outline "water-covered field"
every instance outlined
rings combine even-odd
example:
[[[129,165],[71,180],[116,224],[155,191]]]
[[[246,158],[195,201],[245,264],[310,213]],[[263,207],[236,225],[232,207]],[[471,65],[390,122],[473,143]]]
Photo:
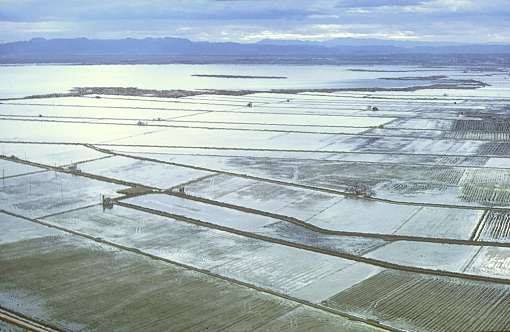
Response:
[[[496,68],[369,66],[281,66],[263,65],[65,66],[0,66],[0,74],[8,79],[0,84],[0,308],[57,330],[102,331],[220,330],[239,331],[502,331],[510,329],[506,304],[510,298],[510,81],[507,71]],[[190,90],[175,98],[142,91],[172,91],[177,89]],[[119,87],[106,94],[98,93],[100,87]],[[90,93],[76,93],[75,87],[91,87]],[[221,77],[228,74],[258,76],[254,78]],[[264,79],[259,76],[283,76],[287,79]]]

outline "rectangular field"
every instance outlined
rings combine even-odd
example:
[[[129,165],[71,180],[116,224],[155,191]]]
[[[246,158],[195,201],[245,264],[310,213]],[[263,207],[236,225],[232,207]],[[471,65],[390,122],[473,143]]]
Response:
[[[461,209],[430,207],[423,207],[420,211],[398,229],[395,233],[399,235],[419,236],[441,238],[462,239],[469,240],[484,211],[482,210]]]
[[[359,237],[343,236],[327,234],[306,228],[300,225],[283,220],[243,211],[198,202],[188,199],[165,195],[146,195],[128,199],[124,202],[140,207],[168,213],[219,226],[251,233],[289,242],[299,245],[304,245],[319,249],[327,249],[332,252],[358,254],[362,254],[385,244],[384,240]]]
[[[510,288],[506,286],[500,286],[487,283],[430,276],[386,270],[328,299],[324,304],[336,308],[352,312],[362,312],[367,318],[387,323],[404,330],[434,332],[472,332],[505,331],[510,327],[510,308],[502,303],[510,302]]]
[[[355,262],[340,258],[250,238],[191,224],[176,220],[116,206],[112,210],[102,211],[100,206],[59,215],[46,219],[48,222],[110,241],[180,263],[211,271],[220,275],[243,281],[261,287],[288,294],[302,294],[305,299],[315,299],[313,292],[306,292],[306,287],[319,288],[325,277],[334,275]],[[334,290],[336,286],[342,287],[344,281],[331,277],[327,287]],[[347,241],[343,243],[349,248],[361,245]]]
[[[5,180],[5,186],[0,187],[0,208],[29,217],[41,217],[47,215],[81,207],[93,204],[101,204],[101,194],[112,197],[119,196],[116,192],[127,187],[103,182],[73,175],[47,171],[47,172],[11,178]]]
[[[267,294],[204,274],[187,270],[168,263],[151,259],[73,236],[19,219],[13,223],[22,225],[34,235],[40,230],[39,236],[0,244],[0,306],[15,311],[22,309],[22,313],[63,330],[110,331],[116,330],[129,331],[161,331],[170,328],[175,331],[204,330],[266,331],[292,328],[293,331],[308,331],[309,325],[320,331],[340,330],[345,331],[379,331],[364,324],[351,322],[339,316],[302,306],[296,302]],[[297,322],[303,322],[304,326],[293,326]],[[5,220],[0,213],[0,224]]]
[[[167,189],[197,179],[215,174],[210,172],[181,167],[160,163],[116,156],[110,158],[93,161],[78,165],[81,171],[106,177],[158,188]]]
[[[489,210],[484,216],[481,222],[481,229],[477,238],[478,240],[485,241],[510,242],[510,213],[506,211],[501,211]]]

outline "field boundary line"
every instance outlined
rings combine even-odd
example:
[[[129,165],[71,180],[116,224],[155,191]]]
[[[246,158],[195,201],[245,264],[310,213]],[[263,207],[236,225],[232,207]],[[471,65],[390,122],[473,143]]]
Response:
[[[0,213],[2,213],[28,221],[51,228],[55,229],[102,244],[114,247],[121,250],[153,259],[153,260],[165,262],[182,268],[188,270],[207,275],[241,286],[257,291],[268,294],[294,302],[312,308],[327,312],[350,320],[359,322],[388,331],[397,332],[407,332],[402,330],[371,319],[367,319],[344,312],[338,310],[321,304],[318,304],[269,289],[257,286],[252,284],[214,273],[206,269],[199,268],[148,253],[141,250],[112,242],[102,238],[96,237],[47,222],[42,220],[29,218],[15,213],[0,209]]]
[[[238,177],[259,181],[281,185],[322,192],[347,197],[359,197],[353,194],[334,189],[309,185],[273,179],[227,171],[198,166],[176,162],[159,160],[154,158],[144,157],[136,155],[127,154],[97,147],[97,146],[88,144],[87,146],[100,152],[141,160],[143,160],[171,165],[190,168],[198,170],[213,172]],[[474,205],[444,204],[438,203],[411,202],[405,201],[399,201],[378,197],[363,197],[362,199],[383,202],[396,205],[421,206],[431,207],[464,209],[477,210],[485,210],[489,208],[488,206]],[[510,207],[490,207],[490,209],[508,211]]]
[[[266,236],[227,227],[173,213],[157,210],[129,203],[121,202],[116,202],[117,205],[148,213],[165,217],[179,221],[206,227],[246,237],[286,246],[318,253],[363,263],[388,269],[432,275],[477,281],[486,282],[490,282],[499,284],[510,285],[510,279],[475,275],[449,271],[437,270],[419,267],[415,267],[393,263],[377,259],[346,253],[335,252],[330,250],[318,248],[307,245],[299,244],[280,239],[273,238]]]
[[[11,324],[19,327],[25,330],[35,332],[65,332],[70,330],[63,328],[47,322],[42,321],[37,319],[6,308],[0,306],[0,320],[4,321]]]

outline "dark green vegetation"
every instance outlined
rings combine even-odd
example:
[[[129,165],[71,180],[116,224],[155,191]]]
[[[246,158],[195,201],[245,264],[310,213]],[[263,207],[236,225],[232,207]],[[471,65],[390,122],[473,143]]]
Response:
[[[299,304],[199,273],[99,244],[55,231],[53,234],[0,245],[0,305],[12,310],[22,309],[25,313],[63,329],[95,331],[202,331],[206,330],[215,331],[223,330],[238,331],[307,331],[311,328],[320,331],[374,331],[372,329],[314,309],[306,308]],[[44,230],[43,226],[32,225],[32,228]],[[19,223],[28,223],[22,220],[15,220]]]
[[[411,273],[406,273],[386,270],[325,301],[326,304],[344,310],[358,312],[363,312],[369,317],[391,323],[391,325],[418,331],[443,331],[447,332],[484,331],[507,331],[510,327],[510,309],[506,304],[510,299],[510,288],[495,286],[488,283],[461,281],[455,279],[425,276]]]

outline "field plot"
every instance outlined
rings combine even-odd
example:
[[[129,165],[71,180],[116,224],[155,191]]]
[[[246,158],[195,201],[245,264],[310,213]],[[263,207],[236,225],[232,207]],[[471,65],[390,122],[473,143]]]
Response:
[[[503,118],[500,119],[496,118],[484,118],[486,119],[470,120],[465,119],[455,121],[452,126],[452,131],[464,131],[495,132],[499,132],[504,133],[510,131],[510,120]]]
[[[481,228],[478,235],[477,239],[483,241],[510,242],[510,213],[507,211],[499,211],[489,210],[485,215],[481,222]]]
[[[222,103],[217,104],[209,102],[201,102],[187,101],[183,99],[158,99],[138,97],[131,97],[127,96],[124,98],[117,97],[113,98],[106,96],[100,96],[100,98],[82,97],[44,98],[33,100],[16,100],[15,104],[26,105],[35,105],[59,107],[77,107],[100,108],[135,109],[178,110],[216,110],[235,109],[245,105],[238,103]]]
[[[182,105],[202,105],[223,106],[223,108],[219,108],[219,110],[233,108],[247,107],[247,103],[246,101],[234,99],[242,96],[234,96],[211,95],[206,94],[194,96],[188,96],[177,98],[146,96],[133,96],[109,95],[99,94],[97,95],[91,95],[81,96],[82,100],[86,98],[89,99],[96,99],[91,103],[106,103],[107,105],[124,106],[128,107],[131,105],[138,107],[150,106],[171,107]]]
[[[463,205],[508,205],[507,195],[508,191],[505,180],[507,175],[505,170],[479,168],[469,170],[470,166],[484,163],[487,159],[473,160],[467,157],[424,159],[432,165],[416,165],[397,162],[406,158],[392,159],[390,163],[380,164],[376,162],[379,155],[374,155],[370,161],[366,161],[365,155],[361,155],[359,162],[353,162],[356,157],[352,157],[347,161],[304,159],[278,158],[211,155],[195,155],[172,153],[173,154],[143,153],[126,149],[126,153],[139,156],[184,163],[190,165],[228,171],[271,179],[280,180],[343,191],[353,185],[361,183],[371,187],[378,197],[412,202],[441,203]],[[466,164],[466,168],[446,166],[459,163]],[[439,166],[433,166],[437,162],[446,164]],[[504,180],[496,185],[498,177]],[[214,187],[218,182],[210,181]],[[496,191],[496,196],[492,195]]]
[[[339,328],[346,331],[377,331],[363,324],[350,322],[338,316],[304,307],[295,302],[266,294],[209,276],[135,254],[112,249],[113,248],[54,231],[49,236],[43,226],[29,224],[35,231],[42,230],[40,237],[0,245],[0,271],[2,275],[0,282],[0,306],[16,311],[22,308],[27,315],[52,324],[62,329],[96,331],[119,330],[126,331],[161,331],[171,326],[174,331],[199,330],[253,330],[274,324],[283,327],[292,326],[294,322],[307,320],[310,325],[324,331]],[[306,327],[295,326],[293,330],[306,331]],[[18,219],[15,223],[28,223]]]
[[[364,128],[371,127],[376,127],[394,120],[393,118],[382,118],[384,117],[372,118],[367,117],[331,116],[303,115],[281,114],[248,114],[244,113],[235,115],[229,114],[207,113],[205,114],[200,114],[187,118],[198,121],[225,122],[253,123],[270,124],[275,124],[321,126],[335,126],[358,127]]]
[[[97,207],[48,218],[50,222],[75,230],[103,238],[107,240],[201,269],[206,269],[223,276],[230,277],[262,287],[289,294],[311,285],[316,287],[323,277],[330,275],[352,264],[352,261],[258,240],[173,220],[123,208],[116,207],[112,210],[104,213]]]
[[[417,172],[407,171],[408,178],[396,178],[377,185],[374,189],[380,197],[398,200],[405,197],[406,201],[418,202],[460,205],[491,206],[508,206],[510,202],[509,189],[510,174],[509,170],[484,167],[457,167],[453,168],[442,166],[433,167],[421,166]]]
[[[385,244],[386,242],[381,240],[356,237],[329,235],[308,229],[300,225],[293,224],[287,221],[263,216],[255,214],[207,204],[173,196],[163,195],[146,195],[128,199],[124,202],[138,206],[189,218],[245,232],[261,235],[271,238],[284,240],[293,243],[321,249],[327,249],[333,252],[354,254],[359,255]]]
[[[437,204],[443,204],[456,206],[458,205],[466,207],[471,206],[479,208],[482,207],[505,207],[509,205],[508,189],[494,188],[481,188],[474,185],[454,186],[426,183],[408,183],[406,184],[390,184],[389,187],[385,185],[375,189],[380,193],[382,197],[389,199],[416,203]]]
[[[192,114],[188,117],[183,117],[183,120],[171,120],[164,122],[149,122],[149,124],[164,126],[183,127],[195,128],[218,129],[234,130],[239,132],[248,131],[265,131],[278,133],[281,132],[297,133],[336,134],[359,134],[365,131],[367,128],[357,127],[347,127],[333,126],[329,127],[325,126],[303,125],[264,124],[241,123],[219,122],[214,122],[194,121]]]
[[[394,205],[390,204],[359,199],[352,199],[346,198],[322,212],[307,220],[308,223],[327,229],[343,231],[361,232],[387,234],[396,231],[400,225],[416,214],[420,208],[416,206]]]
[[[353,312],[362,312],[366,317],[387,323],[402,329],[414,331],[452,332],[456,331],[463,332],[467,331],[478,332],[507,330],[510,326],[510,308],[502,303],[510,302],[510,288],[506,286],[499,286],[488,283],[462,280],[451,278],[424,276],[423,275],[386,270],[328,299],[325,304],[332,307]]]
[[[2,131],[0,131],[0,140],[8,141],[23,142],[27,142],[27,137],[26,133],[32,133],[29,138],[31,142],[61,143],[104,143],[135,136],[148,134],[156,131],[158,128],[152,128],[132,126],[113,126],[106,124],[67,123],[22,121],[14,120],[2,120]]]
[[[332,253],[345,253],[359,256],[385,245],[387,241],[379,239],[368,238],[361,236],[351,236],[329,235],[286,222],[281,222],[264,227],[258,234],[270,237],[275,239],[279,239],[300,245],[305,245],[311,248],[324,249]]]
[[[387,128],[383,128],[381,125],[381,128],[370,129],[362,133],[364,136],[368,136],[383,137],[387,136],[390,137],[398,137],[427,138],[439,138],[444,136],[443,132],[436,130],[421,130],[407,129]]]
[[[253,331],[260,332],[271,331],[275,332],[286,331],[292,332],[297,331],[321,331],[325,332],[336,331],[351,331],[355,332],[376,331],[381,331],[381,330],[348,320],[339,320],[332,315],[327,315],[322,312],[314,310],[309,310],[299,307],[278,318],[277,318],[265,325]]]
[[[47,171],[43,173],[12,178],[5,180],[5,186],[0,187],[0,208],[29,217],[38,217],[64,211],[89,205],[101,203],[101,195],[112,196],[119,196],[116,191],[127,188],[122,186],[71,175]]]
[[[477,166],[484,167],[482,166],[492,167],[487,162],[492,158],[478,156],[474,156],[424,155],[400,154],[374,153],[350,152],[346,152],[342,153],[331,153],[327,158],[327,160],[333,160],[353,162],[368,163],[393,164],[409,165],[440,166]]]
[[[296,145],[300,146],[304,149],[316,149],[327,144],[334,135],[330,134],[314,134],[266,132],[253,132],[248,135],[239,135],[239,131],[222,129],[212,130],[197,128],[156,128],[152,128],[152,132],[141,135],[135,135],[123,139],[115,140],[115,144],[132,145],[130,144],[149,145],[154,145],[155,142],[171,142],[169,146],[197,147],[216,148],[214,147],[233,148],[240,148],[265,149],[269,148],[278,149],[293,149]]]
[[[421,184],[422,187],[439,188],[458,185],[464,171],[462,168],[454,168],[446,166],[438,166],[390,164],[366,163],[360,162],[356,163],[348,162],[312,162],[302,167],[298,168],[298,181],[307,184],[315,186],[340,190],[344,190],[352,185],[363,184],[374,189],[377,195],[384,198],[387,190],[391,191],[395,190],[400,194],[408,194],[414,193],[419,194],[420,187],[413,189],[412,184]],[[313,172],[314,167],[317,170]]]
[[[227,227],[240,229],[254,232],[266,226],[278,222],[275,219],[235,210],[194,201],[179,197],[162,194],[151,194],[125,199],[123,202],[152,209],[201,220],[208,221],[212,223]]]
[[[311,253],[304,251],[294,250],[284,247],[273,246],[254,252],[249,258],[239,260],[214,268],[213,271],[219,274],[232,277],[235,279],[256,284],[266,288],[270,288],[287,294],[294,295],[297,291],[301,291],[307,287],[316,287],[321,284],[324,277],[334,274],[352,264],[352,261],[348,261],[334,257]]]
[[[256,153],[230,152],[230,154],[234,153],[234,155],[223,155],[217,151],[209,151],[210,155],[196,154],[179,154],[177,150],[173,154],[157,153],[140,153],[138,149],[119,149],[114,147],[114,151],[116,151],[139,157],[146,157],[164,161],[171,161],[189,165],[249,175],[278,180],[290,180],[296,182],[311,176],[320,176],[316,173],[312,173],[314,169],[318,172],[326,172],[334,169],[335,162],[320,162],[320,159],[314,158],[325,158],[329,154],[305,154],[287,153],[283,158],[277,153],[267,153],[268,156],[249,156]]]
[[[319,303],[326,300],[342,291],[351,287],[375,275],[384,270],[383,268],[358,262],[351,265],[331,275],[324,277],[321,282],[302,289],[295,293],[296,297],[309,299],[314,302]],[[359,312],[360,316],[364,316],[363,312]]]
[[[506,132],[489,132],[470,130],[472,131],[466,131],[448,132],[443,135],[444,138],[462,139],[471,140],[478,140],[499,141],[497,142],[506,141],[510,141],[510,134]]]
[[[480,203],[486,206],[510,206],[510,191],[506,188],[498,188],[494,186],[482,187],[477,186],[472,184],[467,184],[462,187],[462,192],[460,196],[464,201]]]
[[[32,173],[45,171],[45,169],[28,165],[22,164],[7,160],[0,159],[0,176],[1,176],[0,180],[9,177]],[[4,185],[3,181],[1,184]]]
[[[487,142],[479,147],[479,149],[478,153],[482,155],[494,156],[499,157],[505,157],[509,155],[510,153],[510,144],[505,142],[501,143],[497,142]]]
[[[242,157],[265,158],[277,157],[283,159],[304,159],[321,160],[336,155],[331,153],[314,151],[314,152],[288,151],[282,150],[280,151],[262,150],[228,149],[218,148],[201,148],[179,147],[129,146],[111,145],[106,144],[101,146],[115,152],[124,153],[137,156],[147,156],[151,158],[163,161],[180,161],[184,163],[191,163],[196,158],[206,157],[210,159],[207,161],[215,164],[221,164],[212,157],[217,157],[221,161],[220,157]]]
[[[367,257],[379,259],[393,263],[447,271],[458,272],[462,272],[465,267],[478,251],[481,247],[465,245],[457,245],[438,243],[421,243],[409,241],[397,241],[382,247],[365,255]]]
[[[461,155],[464,156],[475,155],[484,143],[483,141],[458,141],[442,139],[400,137],[362,138],[361,137],[355,138],[344,137],[327,147],[327,150],[337,151],[341,151],[346,142],[357,145],[356,149],[350,151],[365,152],[397,153],[416,154],[453,155],[457,156]]]
[[[291,204],[292,201],[299,197],[293,196],[300,194],[304,196],[307,193],[291,187],[287,187],[269,183],[259,182],[255,182],[251,185],[243,188],[220,197],[216,197],[216,199],[224,202],[271,212],[280,211],[283,215],[283,211],[287,205]],[[202,196],[201,192],[196,192],[197,196]],[[305,215],[308,212],[302,211]]]
[[[382,164],[376,162],[380,155],[375,155],[371,160],[365,155],[358,156],[359,162],[353,162],[357,157],[349,156],[350,160],[343,161],[331,160],[291,158],[292,154],[285,158],[234,156],[191,154],[179,154],[177,150],[169,154],[162,152],[161,154],[155,153],[141,153],[136,149],[132,150],[113,147],[114,151],[122,152],[135,156],[152,158],[164,161],[180,162],[189,165],[227,171],[275,180],[279,180],[342,191],[353,185],[361,183],[373,188],[379,197],[398,197],[416,195],[415,201],[434,199],[438,201],[445,198],[447,202],[459,202],[457,187],[464,173],[464,168],[460,167],[407,164],[398,159]],[[447,160],[443,158],[437,162],[452,163],[458,163],[462,162],[467,164],[480,163],[485,161],[453,160]],[[300,157],[324,157],[304,153]],[[433,196],[445,191],[444,197],[437,198]],[[214,186],[219,184],[214,180],[209,183]],[[438,159],[434,159],[429,163],[434,163]]]
[[[474,230],[483,214],[482,210],[459,209],[449,208],[424,207],[394,233],[401,235],[419,236],[439,238],[463,239],[468,240],[471,236]]]
[[[80,145],[67,145],[45,144],[4,143],[0,143],[0,154],[7,156],[14,156],[21,159],[51,166],[59,166],[68,165],[85,161],[108,157],[108,155]]]
[[[207,176],[215,175],[214,173],[187,168],[152,162],[122,157],[115,156],[110,158],[98,160],[80,164],[80,170],[89,173],[143,185],[165,189]]]
[[[510,248],[483,247],[473,260],[469,266],[467,266],[465,271],[471,273],[488,276],[495,276],[503,278],[510,278]]]
[[[315,191],[265,182],[250,180],[232,176],[224,175],[202,180],[186,186],[186,192],[196,196],[213,199],[232,204],[289,216],[302,219],[307,219],[311,217],[334,204],[343,199],[343,196],[328,194]]]
[[[506,158],[502,157],[503,158],[489,158],[486,164],[487,167],[507,168],[510,168],[510,158]]]
[[[253,108],[255,112],[271,114],[283,113],[288,114],[317,114],[340,115],[356,115],[356,114],[364,111],[363,106],[356,105],[336,104],[337,105],[304,102],[303,103],[296,99],[289,102],[278,102],[266,103],[262,105],[259,105]]]
[[[222,175],[193,183],[186,187],[186,192],[193,195],[236,205],[296,218],[324,228],[347,231],[364,232],[370,231],[391,234],[456,239],[469,239],[483,214],[483,210],[477,210],[435,207],[402,207],[386,203],[368,202],[310,190],[239,178],[226,175]],[[393,211],[390,217],[384,217],[388,211]],[[382,227],[384,231],[376,231]],[[372,215],[368,211],[374,211]]]
[[[460,182],[461,185],[472,184],[478,186],[491,186],[510,187],[510,170],[502,169],[473,169],[471,170],[466,170]]]
[[[208,269],[249,255],[254,251],[269,246],[266,243],[223,232],[178,221],[174,219],[160,216],[118,206],[111,210],[103,210],[98,206],[45,218],[50,223],[102,238],[106,240],[158,256],[193,266]]]
[[[335,115],[342,116],[358,116],[370,118],[384,117],[389,118],[401,117],[406,118],[419,116],[420,113],[409,110],[404,110],[389,104],[387,108],[383,105],[379,105],[380,109],[376,112],[368,109],[371,103],[370,101],[366,102],[357,100],[352,102],[340,100],[338,103],[321,103],[320,101],[310,102],[309,101],[303,102],[296,99],[286,103],[278,103],[266,104],[252,108],[253,110],[260,113],[275,114],[281,113],[290,114],[295,114],[322,115],[331,116]]]
[[[137,120],[168,120],[185,116],[189,116],[198,113],[202,113],[199,111],[185,111],[181,110],[122,108],[94,107],[72,106],[53,106],[45,104],[35,105],[11,104],[0,104],[0,116],[3,118],[7,117],[34,118],[41,121],[64,119],[77,121],[110,120],[130,120],[124,123],[136,124]]]
[[[19,241],[27,241],[31,239],[40,237],[49,236],[53,236],[56,234],[54,230],[46,227],[34,227],[34,224],[25,221],[25,220],[8,215],[4,213],[0,212],[0,226],[2,227],[2,231],[0,234],[0,245],[2,245]]]
[[[460,197],[467,202],[477,202],[485,205],[510,206],[510,170],[500,169],[475,169],[475,170],[467,170],[460,182],[461,186],[461,192]]]
[[[185,192],[194,195],[212,199],[216,199],[229,194],[246,187],[249,187],[257,183],[257,181],[240,177],[232,176],[224,174],[219,174],[216,176],[191,183],[185,186]]]
[[[436,130],[443,130],[450,129],[453,124],[453,120],[437,119],[404,119],[400,120],[397,120],[387,124],[383,127],[388,128],[392,128],[399,129],[403,128],[410,129],[418,129],[423,130],[421,129]]]
[[[465,156],[477,154],[479,149],[484,143],[483,141],[478,141],[474,140],[470,141],[461,141],[442,139],[432,140],[434,139],[415,139],[401,150],[401,152],[409,153],[426,154],[451,155],[459,156],[460,155]]]

